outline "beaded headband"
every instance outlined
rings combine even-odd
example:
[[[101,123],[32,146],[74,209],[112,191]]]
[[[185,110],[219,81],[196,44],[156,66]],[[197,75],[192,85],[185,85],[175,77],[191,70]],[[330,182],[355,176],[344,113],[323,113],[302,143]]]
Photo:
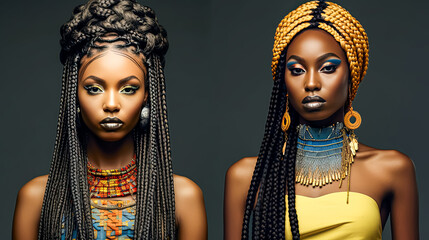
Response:
[[[346,53],[349,65],[351,81],[352,85],[350,91],[349,100],[353,101],[360,83],[365,75],[367,70],[369,54],[368,55],[369,45],[367,36],[361,24],[346,10],[335,3],[322,1],[312,1],[303,4],[293,11],[288,14],[279,24],[275,34],[273,50],[273,56],[271,65],[274,81],[277,74],[278,65],[281,53],[285,50],[295,36],[302,31],[309,28],[318,28],[324,30],[334,37]]]

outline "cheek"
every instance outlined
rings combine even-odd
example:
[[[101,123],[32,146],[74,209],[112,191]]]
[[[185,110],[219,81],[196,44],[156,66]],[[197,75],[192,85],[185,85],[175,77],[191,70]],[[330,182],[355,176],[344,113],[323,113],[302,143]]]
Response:
[[[131,116],[133,116],[133,118],[137,118],[137,120],[140,116],[140,112],[143,106],[141,105],[143,104],[135,104],[135,105],[130,107],[129,111]]]
[[[82,110],[87,108],[87,106],[86,101],[87,103],[87,97],[83,95],[85,94],[80,90],[79,92],[78,90],[78,105],[80,108]]]
[[[85,90],[83,90],[79,89],[78,94],[78,101],[79,101],[78,105],[80,109],[80,113],[83,121],[87,126],[96,125],[103,118],[102,113],[99,109],[99,104],[97,100],[97,97],[92,96],[88,96],[88,95]]]
[[[342,72],[337,75],[329,77],[330,78],[325,79],[325,88],[327,93],[331,93],[328,96],[333,100],[338,101],[344,104],[347,99],[348,93],[349,82],[347,73]]]
[[[81,115],[84,120],[88,119],[87,113],[91,113],[90,109],[89,109],[91,105],[87,103],[90,101],[89,100],[87,96],[85,96],[85,93],[81,90],[79,90],[78,93],[78,105],[81,111]]]
[[[123,112],[127,114],[127,118],[132,122],[134,123],[138,121],[140,117],[140,113],[143,106],[144,98],[143,94],[142,96],[136,96],[135,98],[131,99],[125,103],[125,101],[123,107],[126,107]]]
[[[349,82],[347,77],[344,77],[344,78],[340,80],[337,87],[338,97],[339,98],[344,102],[346,101],[348,96]]]
[[[295,109],[299,108],[299,104],[305,96],[303,96],[301,92],[304,92],[302,87],[300,86],[299,85],[297,81],[293,82],[294,81],[289,81],[285,79],[286,87],[288,95],[289,106],[291,106]]]
[[[130,129],[136,127],[140,120],[140,115],[142,107],[137,106],[133,106],[135,107],[129,108],[127,119],[123,119],[126,120],[128,123],[128,127],[126,128]]]

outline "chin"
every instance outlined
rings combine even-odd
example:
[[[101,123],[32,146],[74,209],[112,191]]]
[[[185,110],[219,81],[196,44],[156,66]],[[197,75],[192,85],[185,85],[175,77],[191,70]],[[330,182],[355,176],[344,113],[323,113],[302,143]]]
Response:
[[[312,124],[321,126],[328,125],[332,124],[336,122],[343,121],[338,119],[339,116],[334,113],[329,113],[325,111],[317,111],[313,112],[308,112],[299,116],[303,119],[310,124]]]
[[[316,111],[308,113],[307,113],[300,115],[303,119],[309,122],[316,122],[325,120],[329,118],[330,117],[320,111]]]
[[[104,132],[104,133],[96,135],[98,139],[99,139],[106,142],[116,142],[121,140],[125,138],[128,134],[126,134],[122,132]]]

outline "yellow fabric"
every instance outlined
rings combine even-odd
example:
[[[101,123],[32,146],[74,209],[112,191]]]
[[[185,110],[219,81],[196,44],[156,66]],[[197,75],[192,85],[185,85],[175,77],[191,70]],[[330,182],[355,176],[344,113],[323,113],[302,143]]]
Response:
[[[347,192],[335,192],[315,198],[297,195],[296,198],[296,207],[298,218],[301,240],[366,240],[382,240],[382,227],[378,205],[375,200],[368,196],[357,192],[350,192],[349,204],[346,203]],[[287,207],[287,195],[286,197],[286,214],[285,223],[286,239],[292,239],[288,214]]]

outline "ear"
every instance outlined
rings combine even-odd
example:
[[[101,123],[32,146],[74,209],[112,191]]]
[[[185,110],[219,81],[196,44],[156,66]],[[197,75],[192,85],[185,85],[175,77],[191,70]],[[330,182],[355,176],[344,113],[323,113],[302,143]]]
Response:
[[[348,90],[346,102],[345,101],[344,108],[345,112],[347,112],[351,105],[350,97],[351,93],[351,89],[352,85],[351,81],[349,78],[348,85]]]
[[[148,91],[145,91],[144,97],[144,101],[143,101],[145,105],[147,103],[148,95]]]

